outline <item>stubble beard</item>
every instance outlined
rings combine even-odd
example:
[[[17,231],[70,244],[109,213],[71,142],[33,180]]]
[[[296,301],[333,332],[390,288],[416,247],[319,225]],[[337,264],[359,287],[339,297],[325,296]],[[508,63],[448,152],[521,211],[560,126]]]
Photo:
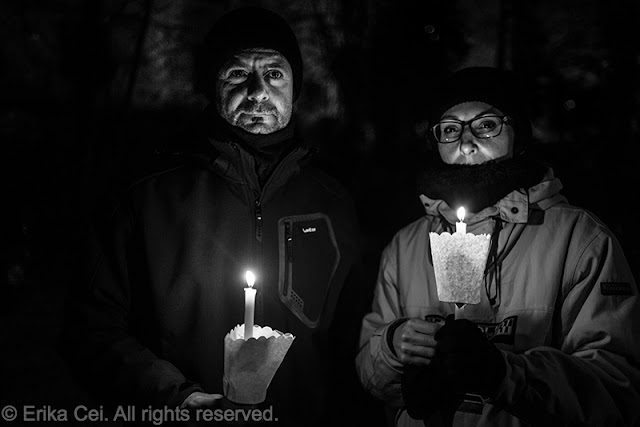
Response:
[[[275,106],[267,104],[243,103],[232,113],[223,115],[223,117],[232,125],[254,134],[269,134],[277,131],[285,127],[288,123],[290,118],[290,114],[282,114]]]

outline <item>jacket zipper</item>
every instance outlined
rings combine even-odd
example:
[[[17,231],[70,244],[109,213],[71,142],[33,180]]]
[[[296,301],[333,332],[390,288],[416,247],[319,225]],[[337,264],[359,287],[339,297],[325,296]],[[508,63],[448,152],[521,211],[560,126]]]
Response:
[[[253,250],[254,252],[254,261],[258,269],[262,269],[262,256],[261,252],[262,248],[263,222],[262,199],[266,191],[271,184],[284,168],[298,156],[301,148],[296,148],[283,159],[273,172],[265,184],[261,189],[255,189],[255,182],[249,185],[254,188],[254,192],[250,196],[254,201],[255,238]],[[285,223],[288,228],[287,235],[287,261],[288,277],[290,282],[292,276],[292,263],[293,259],[292,236],[291,227],[290,223]],[[256,299],[256,319],[259,323],[263,318],[263,293],[259,292]],[[242,160],[242,154],[240,154],[240,148],[234,143],[229,143],[241,160],[244,176],[249,177],[251,172],[246,170],[246,166]],[[247,192],[251,193],[250,188]]]
[[[300,148],[296,148],[283,159],[273,172],[261,190],[255,194],[255,198],[254,205],[255,209],[256,229],[256,240],[262,243],[262,207],[261,202],[262,196],[270,185],[274,178],[280,171],[288,161],[291,158],[295,158],[294,153],[300,152]]]
[[[262,243],[262,214],[261,195],[261,191],[253,189],[253,193],[254,207],[255,231],[255,237],[258,242]],[[240,149],[236,143],[229,142],[229,144],[237,154],[240,159],[240,163],[242,164],[244,177],[248,177],[250,175],[242,159],[242,154],[240,153]],[[260,248],[256,251],[259,252]]]

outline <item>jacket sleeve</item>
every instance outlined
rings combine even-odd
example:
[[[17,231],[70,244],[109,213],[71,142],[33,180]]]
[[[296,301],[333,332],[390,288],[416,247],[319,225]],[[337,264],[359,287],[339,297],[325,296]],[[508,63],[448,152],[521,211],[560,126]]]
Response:
[[[637,287],[618,242],[604,227],[591,222],[588,227],[576,229],[571,243],[566,261],[562,294],[554,319],[554,346],[533,348],[521,354],[504,353],[507,361],[507,374],[493,403],[521,418],[537,423],[580,425],[637,425],[640,421],[640,307]],[[607,292],[608,287],[613,287],[615,292]]]
[[[135,248],[131,215],[128,209],[118,208],[105,227],[99,227],[100,232],[90,232],[86,278],[78,280],[78,286],[69,300],[61,349],[72,371],[93,392],[103,401],[114,404],[130,403],[160,406],[178,406],[191,392],[203,390],[197,385],[189,382],[177,368],[167,361],[159,358],[136,338],[133,332],[137,320],[131,310],[132,295],[136,293],[134,286],[142,286],[142,283],[132,283],[131,259],[140,257],[140,248]]]
[[[387,332],[392,324],[402,318],[398,297],[399,293],[396,286],[396,278],[395,245],[393,241],[383,252],[377,282],[375,287],[371,312],[365,315],[360,335],[360,349],[356,359],[356,365],[360,381],[365,389],[375,397],[394,407],[402,407],[401,381],[402,364],[390,349],[387,339]]]

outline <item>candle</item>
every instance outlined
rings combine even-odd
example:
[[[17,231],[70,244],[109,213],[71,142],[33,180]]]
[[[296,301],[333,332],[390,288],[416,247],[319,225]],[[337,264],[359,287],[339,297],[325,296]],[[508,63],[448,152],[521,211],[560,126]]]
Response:
[[[456,233],[466,234],[466,224],[464,223],[465,211],[464,207],[460,207],[457,211],[457,216],[460,221],[456,223]]]
[[[256,289],[252,288],[255,282],[255,275],[250,271],[245,272],[245,277],[248,287],[244,288],[245,294],[245,304],[244,327],[244,338],[247,339],[253,337],[254,315],[255,307],[255,303]]]

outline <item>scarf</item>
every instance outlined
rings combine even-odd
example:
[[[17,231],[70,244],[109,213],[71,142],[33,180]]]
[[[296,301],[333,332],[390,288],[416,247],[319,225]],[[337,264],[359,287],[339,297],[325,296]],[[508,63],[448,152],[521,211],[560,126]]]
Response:
[[[439,157],[434,161],[428,162],[426,169],[419,173],[417,187],[419,194],[423,194],[432,199],[444,200],[450,207],[465,206],[468,212],[478,213],[485,208],[493,205],[514,190],[527,189],[539,183],[543,177],[547,167],[539,160],[525,153],[517,157],[501,161],[492,160],[478,165],[455,165],[443,163]]]

